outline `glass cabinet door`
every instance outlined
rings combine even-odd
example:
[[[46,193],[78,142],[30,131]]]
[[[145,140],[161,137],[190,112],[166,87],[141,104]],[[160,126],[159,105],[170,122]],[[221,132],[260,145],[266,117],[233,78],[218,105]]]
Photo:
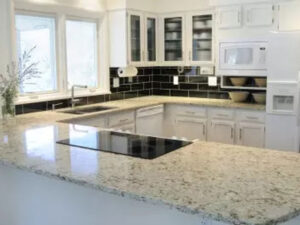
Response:
[[[147,24],[147,31],[146,50],[147,51],[146,54],[147,59],[146,60],[150,62],[155,62],[156,60],[156,44],[157,46],[156,39],[156,18],[152,18],[148,17],[146,22]]]
[[[142,57],[141,56],[141,17],[137,15],[130,15],[130,34],[131,54],[131,61],[134,62],[140,62]]]
[[[192,16],[192,52],[190,56],[190,60],[195,61],[212,61],[212,15],[201,15],[197,16]]]
[[[164,42],[165,47],[164,52],[165,61],[183,61],[183,48],[182,50],[183,44],[183,21],[182,17],[175,17],[173,18],[165,18],[164,23],[164,29],[165,33]]]

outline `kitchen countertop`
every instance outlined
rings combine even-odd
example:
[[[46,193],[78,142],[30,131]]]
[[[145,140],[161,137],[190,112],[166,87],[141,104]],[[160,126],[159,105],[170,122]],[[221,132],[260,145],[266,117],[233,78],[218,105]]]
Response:
[[[164,204],[181,211],[226,222],[238,224],[252,224],[267,225],[285,221],[300,215],[300,155],[296,153],[288,153],[276,151],[214,143],[198,142],[153,160],[146,160],[102,152],[98,152],[62,145],[55,144],[56,140],[65,139],[79,131],[92,132],[97,128],[72,125],[55,121],[75,118],[81,116],[48,111],[44,112],[21,115],[9,120],[0,122],[0,163],[36,173],[97,189],[122,196],[155,204]],[[99,105],[120,107],[111,111],[122,110],[162,103],[178,103],[204,105],[219,107],[244,108],[258,110],[265,110],[264,106],[231,103],[227,100],[213,100],[164,97],[145,97],[104,103]]]

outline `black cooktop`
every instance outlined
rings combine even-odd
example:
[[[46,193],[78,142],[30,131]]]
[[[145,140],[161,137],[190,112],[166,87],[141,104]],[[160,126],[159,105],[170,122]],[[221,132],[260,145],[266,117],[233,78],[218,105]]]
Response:
[[[101,151],[119,154],[140,158],[147,159],[153,159],[193,143],[186,141],[160,138],[156,137],[135,135],[136,134],[121,133],[113,131],[98,131],[100,132],[88,133],[82,136],[75,136],[65,140],[58,141],[57,143],[71,146],[83,148],[91,150]]]

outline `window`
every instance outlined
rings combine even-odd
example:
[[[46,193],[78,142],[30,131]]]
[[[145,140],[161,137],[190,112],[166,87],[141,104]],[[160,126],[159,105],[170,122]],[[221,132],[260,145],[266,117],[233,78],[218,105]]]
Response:
[[[98,87],[98,59],[97,55],[98,51],[97,36],[97,23],[93,22],[89,22],[72,20],[66,20],[66,40],[67,64],[68,86],[69,90],[73,85],[79,84],[82,85],[86,85],[89,87]]]
[[[50,92],[58,90],[57,89],[56,56],[55,31],[55,18],[47,17],[34,16],[24,15],[16,15],[17,48],[19,59],[22,59],[22,55],[26,52],[32,50],[31,57],[29,60],[28,65],[34,63],[38,63],[37,68],[39,72],[39,75],[25,81],[20,88],[20,93],[23,94],[27,93]]]

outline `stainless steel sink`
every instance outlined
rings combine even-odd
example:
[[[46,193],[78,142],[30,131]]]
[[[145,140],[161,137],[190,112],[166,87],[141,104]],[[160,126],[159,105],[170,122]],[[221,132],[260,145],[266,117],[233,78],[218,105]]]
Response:
[[[82,108],[78,108],[62,111],[61,111],[62,113],[75,114],[79,115],[82,114],[86,114],[96,112],[104,111],[114,109],[114,107],[108,107],[99,106],[95,107],[90,107]]]

